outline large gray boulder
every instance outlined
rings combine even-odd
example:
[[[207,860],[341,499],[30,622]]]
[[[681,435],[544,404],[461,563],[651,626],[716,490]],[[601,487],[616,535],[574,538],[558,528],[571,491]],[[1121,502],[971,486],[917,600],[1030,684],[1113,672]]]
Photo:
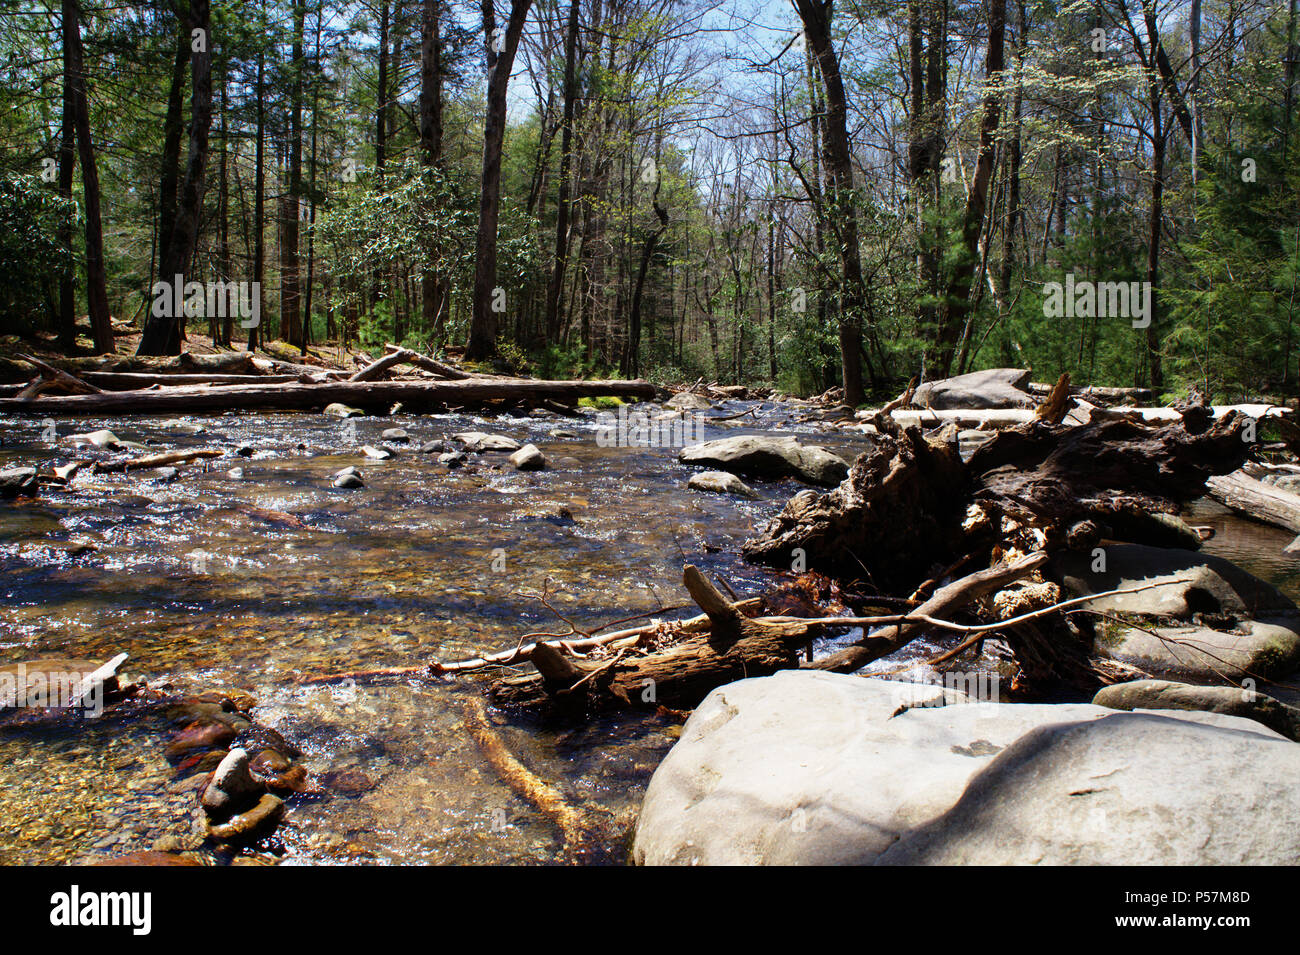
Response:
[[[681,463],[710,466],[734,473],[776,478],[792,476],[809,483],[825,486],[836,486],[848,475],[849,465],[843,459],[820,446],[802,445],[792,436],[743,435],[688,445],[678,453]]]
[[[718,688],[696,710],[648,786],[636,831],[632,856],[640,864],[869,864],[912,861],[1025,862],[1294,862],[1300,860],[1300,830],[1290,824],[1300,806],[1300,747],[1255,722],[1212,713],[1124,713],[1089,704],[1003,704],[979,701],[954,690],[816,672],[787,671]]]
[[[1101,646],[1117,657],[1152,674],[1195,683],[1224,683],[1249,675],[1273,680],[1288,675],[1300,665],[1300,610],[1276,588],[1223,559],[1193,551],[1125,544],[1104,547],[1104,569],[1092,570],[1098,559],[1090,554],[1065,554],[1055,559],[1055,566],[1070,597],[1145,586],[1140,592],[1098,598],[1083,605],[1087,609],[1120,616],[1138,625],[1131,626],[1111,620],[1100,621]]]
[[[936,410],[968,410],[1022,408],[1034,407],[1037,403],[1027,389],[1032,374],[1029,370],[1000,368],[969,373],[951,378],[923,383],[915,391],[911,402],[915,407]]]
[[[955,807],[903,837],[877,860],[885,865],[1293,865],[1300,861],[1300,831],[1293,823],[1300,804],[1300,746],[1256,725],[1227,716],[1220,725],[1186,717],[1211,715],[1140,712],[1046,725],[1024,735],[974,776]]]

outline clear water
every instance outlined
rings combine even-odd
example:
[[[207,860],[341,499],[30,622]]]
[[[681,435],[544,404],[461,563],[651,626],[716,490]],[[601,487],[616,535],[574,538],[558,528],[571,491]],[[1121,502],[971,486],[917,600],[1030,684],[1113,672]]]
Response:
[[[359,769],[376,784],[368,793],[294,803],[274,847],[282,862],[558,862],[562,846],[550,822],[502,783],[463,728],[465,695],[481,694],[487,674],[382,685],[301,686],[299,675],[454,659],[512,646],[528,631],[566,628],[529,593],[552,583],[554,608],[583,628],[684,603],[680,567],[689,561],[725,578],[740,595],[760,592],[773,575],[739,559],[739,547],[800,485],[751,480],[761,498],[751,501],[685,490],[692,469],[677,463],[675,449],[598,447],[594,420],[456,415],[369,417],[343,422],[320,415],[232,415],[183,419],[206,430],[196,435],[158,419],[59,420],[59,437],[106,428],[153,451],[249,445],[256,454],[188,465],[171,484],[138,475],[79,475],[72,491],[47,490],[37,502],[0,502],[0,665],[43,656],[101,659],[125,650],[128,673],[189,690],[233,686],[257,697],[256,716],[301,746],[311,773]],[[0,863],[89,861],[160,844],[196,845],[194,793],[177,790],[163,752],[168,734],[156,720],[125,720],[98,726],[0,731]],[[621,810],[635,808],[653,769],[676,737],[675,723],[636,714],[561,729],[500,721],[499,732],[517,758],[577,804]],[[517,473],[502,454],[471,455],[472,466],[447,472],[417,446],[467,429],[537,442],[553,466],[544,472]],[[110,455],[49,443],[46,421],[0,418],[0,464],[53,464]],[[851,456],[863,446],[783,409],[732,401],[720,414],[754,407],[758,415],[710,426],[705,438],[758,430],[818,432],[816,439]],[[387,461],[368,461],[357,449],[402,426],[414,440]],[[367,487],[350,491],[331,488],[331,474],[350,464],[362,470]],[[616,838],[605,861],[620,861],[625,851]]]

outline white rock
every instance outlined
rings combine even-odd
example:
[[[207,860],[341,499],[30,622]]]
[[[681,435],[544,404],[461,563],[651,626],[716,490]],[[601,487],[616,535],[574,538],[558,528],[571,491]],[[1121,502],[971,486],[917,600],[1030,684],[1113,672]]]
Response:
[[[531,471],[544,469],[547,463],[543,453],[533,444],[529,442],[510,456],[510,463],[517,469],[521,471]]]
[[[466,451],[477,452],[492,451],[511,452],[519,450],[521,446],[519,442],[508,437],[481,432],[464,432],[452,435],[452,439],[464,444]]]
[[[944,857],[945,836],[973,862],[1275,862],[1300,860],[1300,829],[1291,824],[1300,812],[1300,747],[1252,721],[1211,713],[1124,713],[1089,704],[979,704],[957,691],[826,673],[785,671],[770,677],[741,681],[714,690],[694,713],[647,787],[632,853],[643,864],[863,864]],[[989,829],[977,813],[932,831],[980,775],[1000,783],[981,789],[981,810],[1002,815]],[[906,854],[890,848],[923,830]],[[1035,745],[1013,747],[1023,737]]]

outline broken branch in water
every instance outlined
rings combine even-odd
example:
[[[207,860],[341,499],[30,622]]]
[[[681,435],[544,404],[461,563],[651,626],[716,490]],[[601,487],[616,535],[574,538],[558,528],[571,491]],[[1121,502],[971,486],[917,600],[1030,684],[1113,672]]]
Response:
[[[136,470],[149,469],[196,460],[219,457],[225,453],[219,449],[202,449],[198,450],[169,452],[116,462],[97,462],[92,465],[92,473],[118,473]]]

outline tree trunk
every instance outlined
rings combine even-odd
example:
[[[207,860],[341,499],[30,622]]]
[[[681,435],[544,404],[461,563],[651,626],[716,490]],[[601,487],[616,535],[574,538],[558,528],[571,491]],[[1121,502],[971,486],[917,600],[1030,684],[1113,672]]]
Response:
[[[76,158],[75,103],[70,59],[64,56],[62,119],[59,155],[58,178],[58,194],[66,200],[71,200]],[[59,304],[58,327],[60,348],[70,353],[76,348],[76,325],[75,266],[73,262],[73,217],[69,216],[60,232],[60,245],[67,250],[69,258],[67,267],[59,277]]]
[[[553,262],[546,293],[545,330],[548,343],[554,343],[559,336],[560,326],[559,304],[564,281],[569,246],[570,190],[570,173],[574,116],[577,96],[576,73],[577,42],[580,6],[580,0],[571,0],[566,28],[565,47],[565,68],[563,96],[560,163],[557,204],[557,220]]]
[[[864,300],[856,211],[856,200],[851,149],[847,128],[847,103],[836,54],[829,35],[833,0],[795,0],[803,24],[806,41],[816,60],[826,94],[827,112],[824,130],[826,164],[830,173],[833,195],[830,205],[834,209],[842,274],[841,305],[838,327],[845,403],[853,407],[865,401],[861,362],[862,340],[861,326]]]
[[[511,0],[511,11],[503,36],[498,36],[492,0],[482,0],[482,16],[488,67],[487,106],[484,127],[484,145],[471,324],[466,359],[483,360],[495,355],[498,321],[493,305],[497,260],[497,230],[500,197],[502,149],[506,120],[508,81],[523,27],[533,0]]]
[[[1001,92],[995,88],[1000,82],[1004,66],[1005,0],[989,0],[989,33],[985,73],[989,88],[986,93],[980,131],[980,149],[964,212],[961,238],[962,256],[948,284],[945,299],[941,306],[937,334],[925,363],[927,378],[945,378],[949,375],[959,334],[972,308],[971,298],[973,281],[979,257],[979,239],[983,230],[989,187],[995,167],[996,135],[1000,120]]]
[[[187,21],[191,33],[192,109],[189,150],[184,179],[178,202],[176,221],[160,271],[160,276],[185,283],[198,239],[213,102],[209,19],[211,14],[209,0],[192,0]],[[185,316],[159,316],[150,314],[137,353],[143,355],[180,354]]]
[[[86,268],[88,285],[87,302],[95,350],[99,353],[110,353],[115,351],[106,288],[106,278],[100,210],[100,190],[93,144],[91,136],[86,76],[80,32],[79,11],[76,0],[62,0],[62,24],[66,75],[70,81],[70,95],[82,171],[85,217]]]
[[[304,343],[302,323],[299,263],[299,224],[303,190],[301,176],[305,0],[295,0],[292,13],[293,29],[291,53],[292,85],[290,113],[288,172],[288,195],[282,204],[283,224],[281,243],[281,336],[288,343],[302,347]]]

